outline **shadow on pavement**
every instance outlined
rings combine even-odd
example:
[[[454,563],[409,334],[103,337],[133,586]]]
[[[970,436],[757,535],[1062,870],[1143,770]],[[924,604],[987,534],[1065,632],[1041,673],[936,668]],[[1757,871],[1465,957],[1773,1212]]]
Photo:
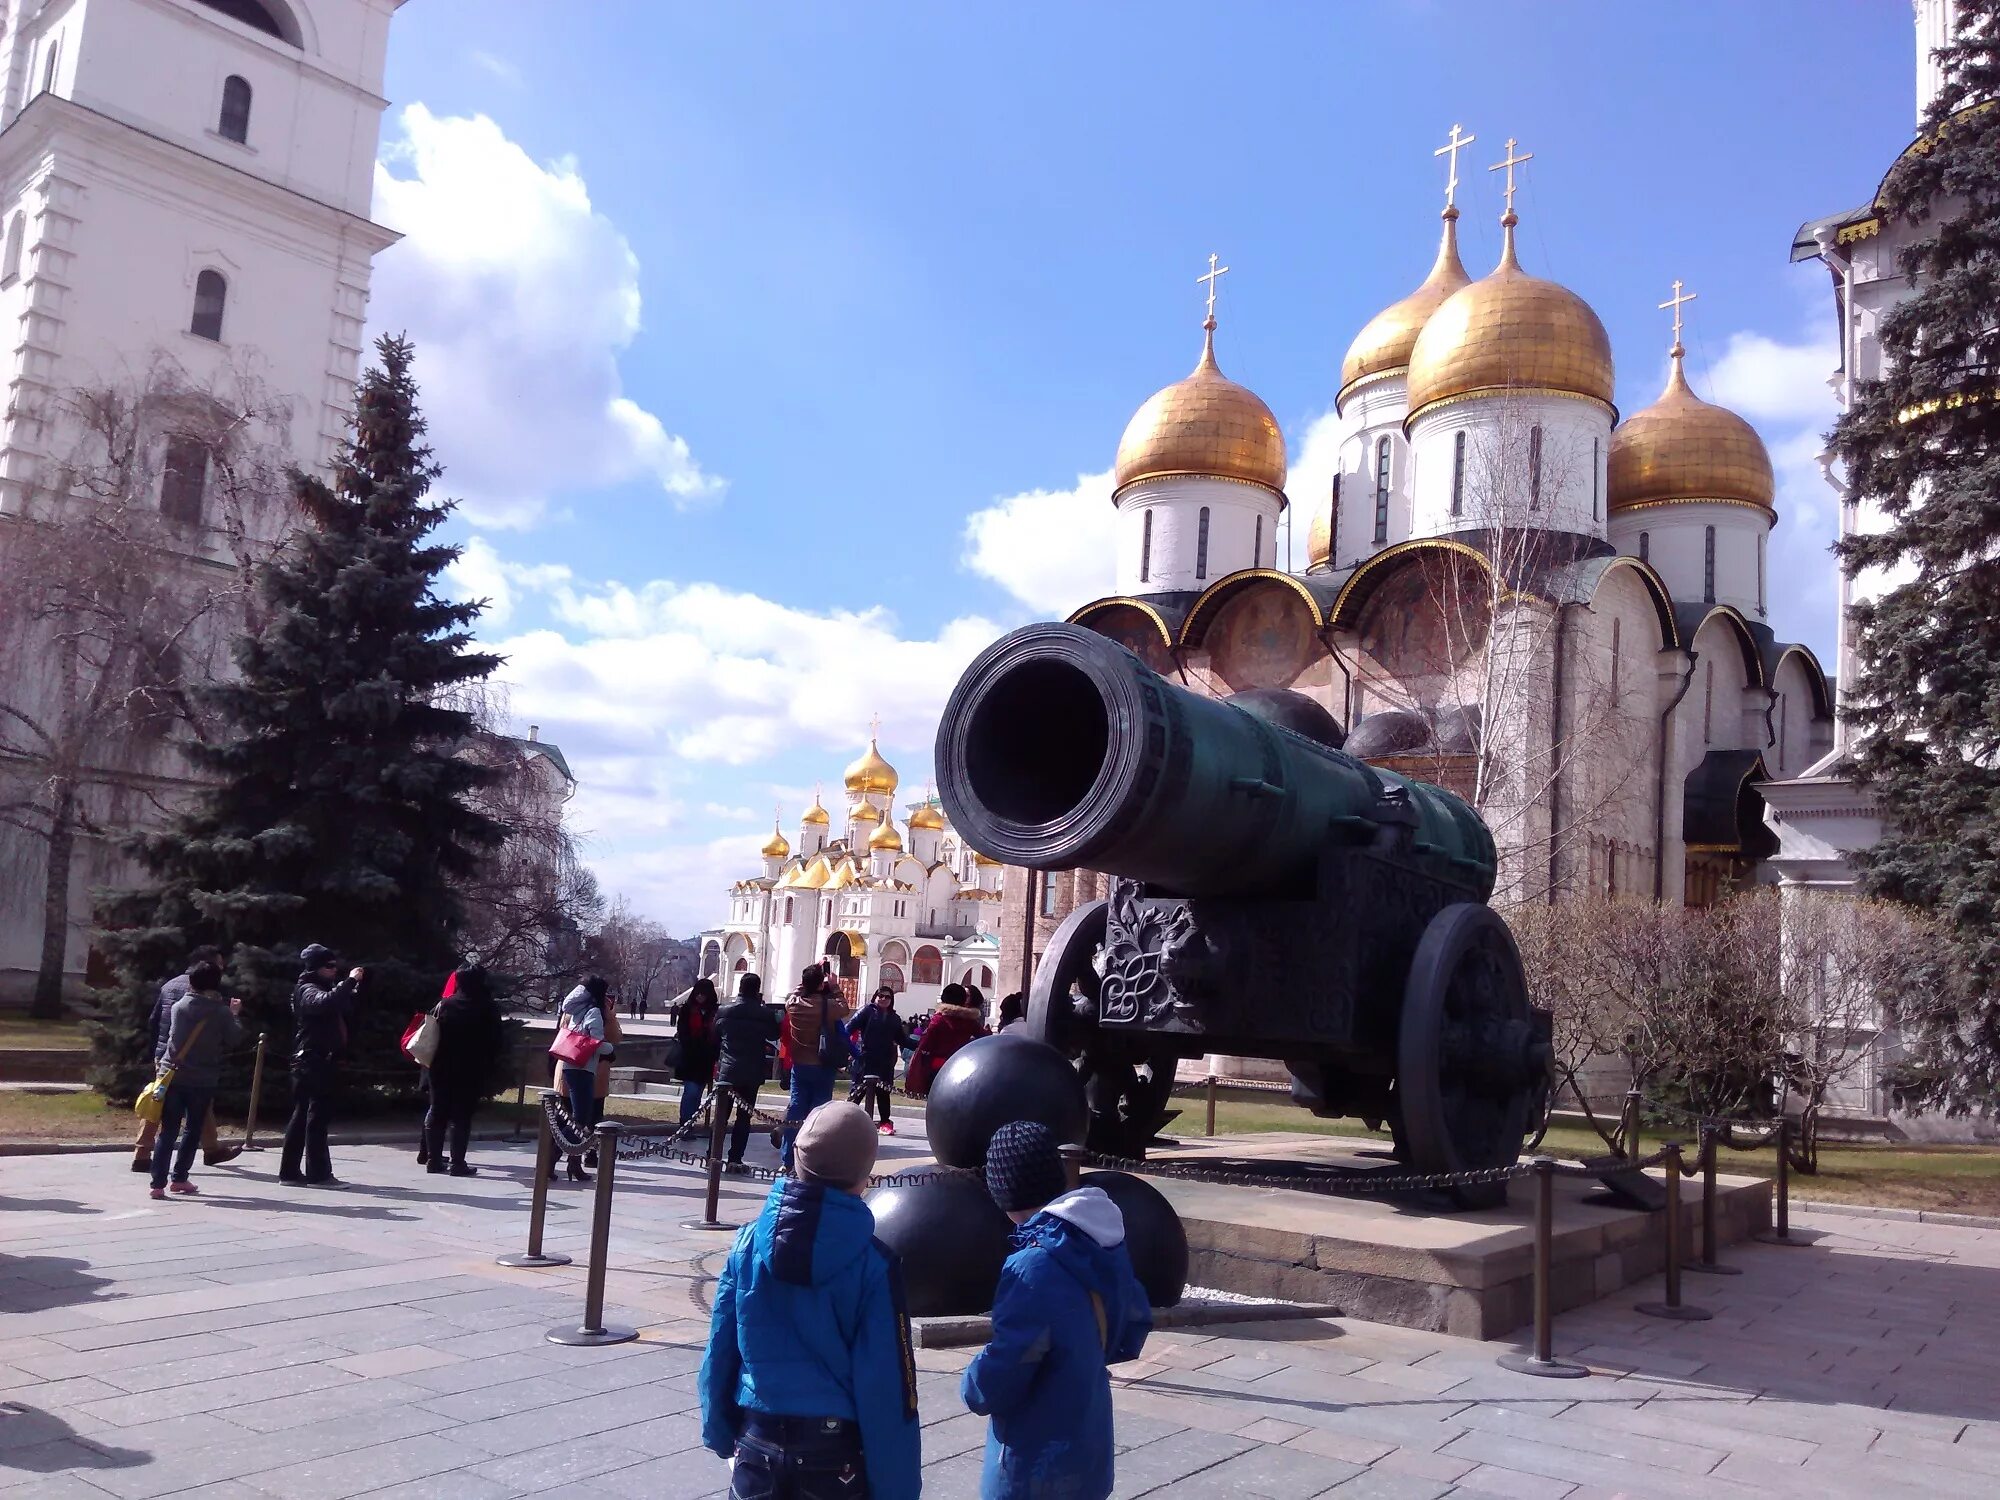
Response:
[[[81,1438],[59,1417],[16,1401],[0,1401],[0,1471],[13,1470],[42,1474],[135,1467],[151,1462],[153,1455],[136,1450],[118,1448],[97,1440]]]
[[[61,1257],[0,1255],[0,1313],[38,1312],[82,1302],[99,1300],[111,1285],[110,1278],[91,1274],[88,1261]]]

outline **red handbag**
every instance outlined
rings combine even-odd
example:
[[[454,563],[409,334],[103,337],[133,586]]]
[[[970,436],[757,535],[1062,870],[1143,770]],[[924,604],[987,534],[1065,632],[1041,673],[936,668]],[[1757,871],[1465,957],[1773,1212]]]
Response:
[[[585,1032],[565,1026],[559,1029],[549,1049],[549,1053],[567,1064],[578,1067],[588,1067],[603,1044],[601,1039],[591,1037]]]

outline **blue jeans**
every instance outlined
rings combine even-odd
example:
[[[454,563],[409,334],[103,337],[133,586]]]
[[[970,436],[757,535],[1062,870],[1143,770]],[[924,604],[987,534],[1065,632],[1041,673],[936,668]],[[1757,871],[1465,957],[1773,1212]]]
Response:
[[[790,1099],[786,1117],[788,1122],[802,1121],[814,1108],[831,1101],[836,1073],[832,1067],[794,1062],[791,1073]],[[782,1155],[784,1169],[789,1172],[792,1166],[792,1153],[796,1124],[785,1132]]]
[[[171,1179],[176,1182],[187,1182],[207,1114],[215,1092],[214,1087],[196,1088],[176,1081],[170,1084],[165,1095],[159,1133],[152,1155],[151,1183],[154,1188],[164,1188],[169,1180],[169,1157],[172,1153]]]
[[[587,1136],[594,1132],[599,1113],[596,1095],[595,1069],[583,1069],[564,1066],[560,1072],[562,1087],[571,1117],[578,1129]]]
[[[866,1500],[868,1492],[862,1448],[854,1422],[774,1416],[753,1412],[746,1414],[745,1430],[737,1441],[730,1494],[737,1500]]]
[[[696,1113],[707,1084],[701,1080],[690,1079],[684,1081],[679,1111],[679,1124],[685,1125]]]

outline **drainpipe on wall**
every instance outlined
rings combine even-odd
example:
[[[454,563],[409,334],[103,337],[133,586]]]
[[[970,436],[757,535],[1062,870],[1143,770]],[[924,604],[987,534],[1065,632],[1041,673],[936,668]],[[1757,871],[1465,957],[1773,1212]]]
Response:
[[[1673,714],[1685,697],[1691,685],[1699,653],[1689,648],[1687,652],[1687,672],[1673,698],[1661,713],[1658,731],[1658,752],[1659,764],[1656,794],[1654,900],[1662,900],[1664,894],[1666,795],[1669,764],[1668,747],[1670,722]]]
[[[1566,656],[1570,611],[1579,606],[1572,602],[1557,605],[1552,671],[1551,740],[1550,816],[1549,847],[1547,866],[1547,903],[1552,905],[1556,903],[1560,869],[1559,844],[1562,787],[1563,717],[1565,700]]]

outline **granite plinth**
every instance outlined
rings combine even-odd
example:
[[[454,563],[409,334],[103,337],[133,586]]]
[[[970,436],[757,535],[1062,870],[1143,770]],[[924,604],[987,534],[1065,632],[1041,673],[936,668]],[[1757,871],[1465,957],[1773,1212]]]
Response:
[[[1529,1322],[1532,1315],[1534,1182],[1514,1182],[1505,1208],[1450,1213],[1408,1199],[1334,1196],[1282,1188],[1227,1186],[1153,1176],[1184,1221],[1190,1242],[1192,1283],[1242,1294],[1338,1305],[1351,1317],[1480,1339],[1497,1338]],[[1666,1215],[1585,1202],[1601,1189],[1595,1181],[1559,1175],[1555,1180],[1551,1291],[1556,1312],[1578,1308],[1659,1273],[1664,1266]],[[1264,1134],[1197,1140],[1152,1159],[1198,1163],[1296,1161],[1320,1167],[1383,1171],[1378,1143],[1302,1134]],[[1771,1186],[1764,1178],[1717,1176],[1717,1243],[1726,1248],[1771,1224]],[[1702,1182],[1692,1177],[1682,1182],[1684,1240],[1690,1260],[1701,1246]],[[1687,1296],[1698,1302],[1702,1283],[1691,1276]]]

